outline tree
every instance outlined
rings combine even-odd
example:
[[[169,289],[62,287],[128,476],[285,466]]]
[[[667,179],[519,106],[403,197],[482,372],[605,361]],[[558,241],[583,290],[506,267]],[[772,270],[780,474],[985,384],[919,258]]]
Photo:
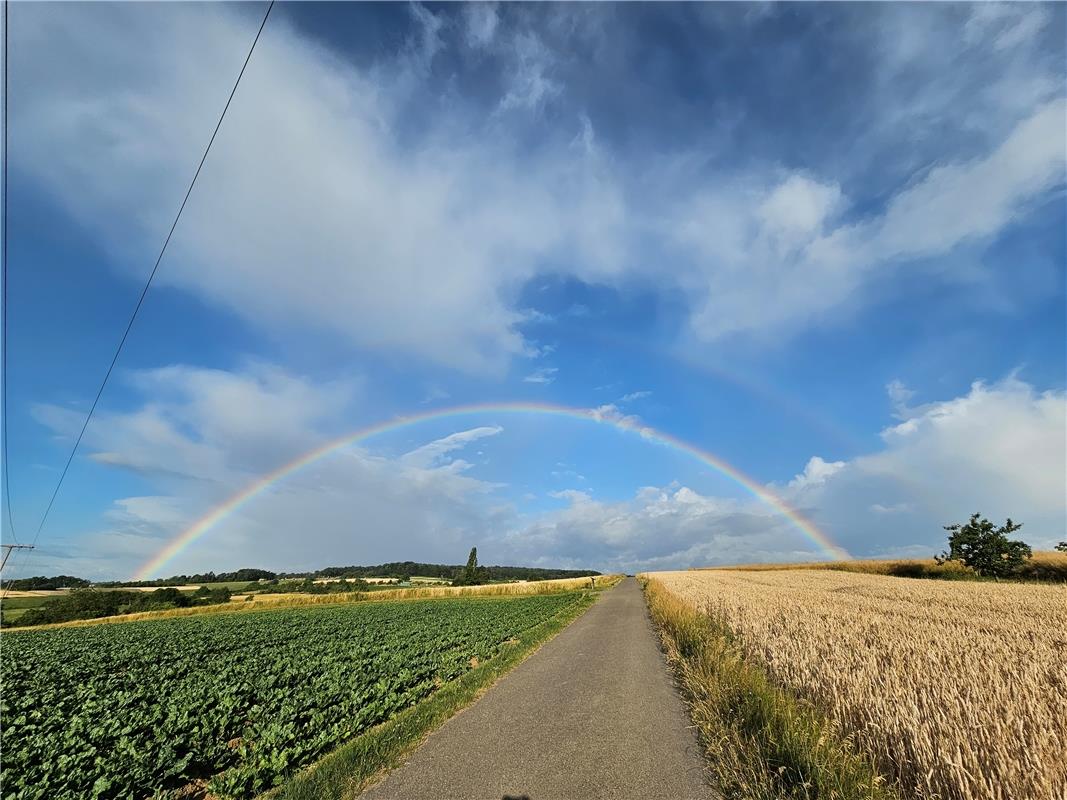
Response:
[[[1061,541],[1056,545],[1055,549],[1058,551],[1067,553],[1067,541]]]
[[[483,573],[485,572],[478,567],[477,556],[477,547],[472,547],[470,551],[467,563],[463,570],[453,581],[453,585],[466,586],[477,585],[485,582]]]
[[[1011,540],[1007,536],[1023,527],[1008,518],[1003,526],[999,527],[975,512],[966,524],[957,524],[943,527],[949,533],[949,550],[937,557],[938,564],[950,560],[956,560],[973,569],[981,576],[1006,577],[1018,571],[1031,555],[1031,548],[1020,540]]]

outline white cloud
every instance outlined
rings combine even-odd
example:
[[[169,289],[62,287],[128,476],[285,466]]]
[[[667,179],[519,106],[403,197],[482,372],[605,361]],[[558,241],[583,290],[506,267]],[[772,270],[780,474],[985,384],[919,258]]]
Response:
[[[823,484],[835,474],[845,467],[845,461],[828,462],[817,456],[813,456],[807,463],[803,472],[797,475],[789,482],[788,486],[793,489],[803,489]]]
[[[1048,24],[1049,16],[1047,10],[1038,4],[1027,5],[1003,2],[984,2],[973,4],[971,15],[964,28],[964,39],[970,44],[978,44],[991,39],[997,49],[1001,50],[1016,47],[1030,40]]]
[[[542,367],[527,375],[522,379],[524,383],[529,383],[545,385],[550,384],[555,380],[555,376],[559,368],[551,367]]]
[[[1038,547],[1048,547],[1064,537],[1067,512],[1067,396],[1061,391],[1039,392],[1014,376],[991,385],[976,382],[964,396],[911,408],[906,419],[882,431],[883,449],[846,462],[823,480],[795,485],[791,499],[803,507],[816,509],[815,514],[851,553],[873,553],[895,546],[920,545],[935,547],[944,541],[941,526],[963,520],[976,510],[991,518],[1021,519],[1026,525],[1025,538]]]
[[[894,411],[894,415],[901,419],[906,419],[911,415],[911,411],[908,407],[908,403],[912,400],[916,392],[908,388],[903,382],[898,379],[894,379],[885,387]]]
[[[1064,182],[1064,109],[1062,83],[1035,43],[1050,27],[1045,10],[976,6],[960,11],[884,7],[864,30],[878,30],[872,51],[879,82],[870,89],[882,101],[854,162],[893,165],[883,185],[847,184],[855,165],[787,170],[770,159],[747,160],[743,172],[708,168],[709,153],[666,151],[622,158],[596,133],[585,108],[560,119],[575,134],[520,147],[531,116],[568,93],[558,43],[486,6],[467,6],[460,26],[416,4],[414,38],[370,67],[359,69],[275,17],[264,34],[158,277],[279,337],[293,329],[317,331],[360,348],[397,352],[468,371],[503,375],[511,359],[531,353],[519,328],[530,316],[516,305],[523,285],[547,273],[625,290],[636,282],[691,297],[688,326],[695,339],[706,342],[737,334],[775,339],[866,303],[866,290],[906,261],[948,254],[964,244],[985,242],[1019,220]],[[14,90],[24,136],[13,169],[53,196],[133,274],[140,275],[157,248],[228,89],[224,76],[235,75],[252,33],[251,17],[218,5],[26,7],[14,67],[24,78]],[[427,104],[426,77],[455,40],[509,58],[496,114],[449,101],[434,108],[434,126],[410,125],[410,117]],[[899,162],[879,152],[903,142],[923,160]],[[980,87],[959,64],[982,66]]]
[[[583,155],[570,150],[519,155],[506,129],[472,136],[447,111],[407,147],[398,147],[398,136],[418,81],[413,76],[435,53],[443,33],[437,16],[415,6],[420,32],[414,57],[408,50],[371,71],[361,73],[275,18],[262,38],[156,280],[180,287],[277,335],[295,327],[332,334],[356,346],[404,352],[464,370],[502,373],[511,357],[526,353],[514,294],[537,270],[540,260],[560,250],[598,250],[597,198],[587,193]],[[19,98],[22,129],[35,131],[20,150],[18,169],[53,194],[81,224],[94,229],[125,267],[138,275],[159,243],[174,205],[226,96],[225,76],[235,75],[252,33],[244,15],[215,6],[91,7],[59,13],[58,9],[28,9],[21,35],[20,85],[35,88]],[[529,102],[549,93],[531,78]],[[536,76],[536,47],[530,43],[530,68]]]
[[[531,31],[516,35],[510,45],[514,54],[515,59],[507,92],[499,104],[498,111],[503,112],[519,109],[526,110],[537,110],[562,90],[562,86],[549,76],[555,58],[554,54],[548,49],[537,35]]]
[[[443,459],[450,453],[464,448],[471,442],[488,437],[499,435],[504,429],[499,426],[484,426],[454,433],[421,446],[403,455],[401,459],[405,464],[425,468],[441,466]]]
[[[398,558],[455,561],[474,543],[495,561],[632,570],[719,563],[820,558],[824,555],[779,512],[749,497],[716,497],[679,484],[643,487],[626,500],[597,500],[597,478],[548,495],[566,503],[562,509],[524,515],[500,493],[505,484],[470,477],[462,449],[502,434],[499,426],[479,426],[431,440],[397,458],[385,458],[358,447],[344,447],[271,486],[223,520],[167,569],[174,572],[258,565],[295,570],[335,563],[371,563]],[[976,383],[961,397],[925,403],[883,431],[880,449],[842,462],[813,457],[792,482],[768,486],[856,556],[931,554],[944,546],[943,526],[978,511],[993,519],[1021,519],[1025,541],[1042,548],[1064,539],[1067,514],[1067,395],[1062,391],[1041,392],[1014,376],[993,384]],[[174,535],[255,479],[336,437],[338,422],[350,417],[351,389],[295,377],[268,365],[250,364],[237,374],[179,366],[132,374],[132,386],[156,393],[129,412],[102,411],[87,433],[86,454],[105,464],[138,472],[155,492],[118,500],[94,533],[75,541],[51,539],[34,564],[42,570],[99,577],[129,574]],[[42,405],[37,418],[65,437],[80,419],[66,410]],[[608,404],[596,410],[599,419],[622,420],[640,430],[641,423]],[[234,408],[274,408],[277,416],[241,419]],[[553,478],[580,481],[586,476],[561,461]]]
[[[138,473],[158,490],[158,495],[119,498],[96,531],[74,539],[51,538],[34,564],[63,572],[101,577],[126,576],[199,517],[264,475],[335,438],[338,424],[350,415],[353,387],[310,381],[255,362],[234,373],[183,366],[133,373],[127,381],[149,399],[126,413],[100,409],[88,430],[84,444],[86,454],[98,463]],[[501,486],[464,475],[469,463],[451,456],[473,442],[500,434],[500,427],[484,426],[454,433],[427,443],[394,460],[377,457],[359,448],[343,447],[272,486],[214,527],[203,547],[195,545],[167,568],[172,572],[226,569],[254,563],[286,569],[389,559],[421,550],[443,560],[455,560],[468,539],[490,529],[498,512],[476,500],[492,494]],[[34,413],[42,423],[65,436],[81,421],[79,414],[51,406],[38,406]]]
[[[551,552],[554,563],[585,564],[594,552],[602,569],[632,570],[733,562],[769,555],[769,548],[799,556],[806,547],[786,531],[787,523],[768,510],[747,502],[704,497],[686,487],[647,487],[638,491],[631,500],[616,502],[596,502],[588,491],[571,490],[551,494],[569,504],[562,510],[545,514],[526,526],[510,532],[505,544],[528,562],[537,562]]]
[[[883,514],[892,514],[908,512],[912,510],[912,505],[905,503],[898,503],[891,505],[884,505],[880,503],[875,503],[870,506],[870,510],[876,513]]]
[[[679,212],[671,236],[698,260],[696,272],[689,277],[691,290],[705,298],[691,320],[698,337],[709,341],[737,333],[767,334],[800,329],[836,309],[863,302],[862,289],[909,260],[944,255],[969,242],[991,239],[1022,216],[1051,189],[1064,184],[1067,102],[1059,99],[1046,103],[1021,122],[991,151],[976,159],[939,164],[891,196],[883,213],[859,221],[830,224],[832,209],[841,203],[838,188],[795,174],[772,186],[736,184],[705,192]]]
[[[893,197],[882,219],[862,232],[866,241],[862,247],[874,258],[880,260],[941,254],[968,240],[993,236],[1006,226],[1045,190],[1063,184],[1065,163],[1065,127],[1067,123],[1067,102],[1059,99],[1045,104],[1020,123],[992,153],[970,161],[935,166],[922,180]]]
[[[837,185],[825,185],[800,174],[793,174],[771,191],[758,207],[756,212],[765,230],[788,245],[805,241],[822,231],[829,218],[842,201],[841,190]]]
[[[464,5],[464,15],[466,23],[466,36],[468,44],[471,48],[482,49],[487,47],[493,42],[498,26],[498,11],[495,3],[477,2],[471,2]]]
[[[1040,393],[1013,377],[991,386],[976,383],[966,396],[925,405],[910,421],[886,429],[882,450],[847,461],[828,462],[813,456],[802,473],[784,487],[768,487],[799,509],[841,545],[857,556],[927,557],[944,547],[944,525],[980,510],[989,517],[1023,519],[1027,542],[1047,548],[1065,536],[1067,468],[1067,397],[1061,392]],[[632,570],[710,564],[821,559],[827,557],[782,517],[757,501],[708,497],[684,486],[642,488],[627,502],[599,502],[587,491],[570,490],[552,495],[569,503],[565,509],[544,515],[508,533],[507,544],[530,560],[549,552],[568,563],[581,563],[595,553],[606,568]]]
[[[621,403],[627,403],[646,398],[652,395],[652,392],[647,390],[641,390],[628,393],[622,396],[619,401]]]

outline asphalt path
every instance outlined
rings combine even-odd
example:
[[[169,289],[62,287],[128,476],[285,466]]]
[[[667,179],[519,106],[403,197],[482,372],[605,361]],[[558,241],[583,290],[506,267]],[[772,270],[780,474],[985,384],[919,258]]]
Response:
[[[498,682],[472,706],[455,716],[429,737],[406,762],[359,796],[364,800],[476,799],[581,800],[588,798],[659,798],[677,800],[716,797],[705,781],[704,764],[697,740],[657,642],[639,585],[635,578],[628,578],[608,591],[582,616]]]

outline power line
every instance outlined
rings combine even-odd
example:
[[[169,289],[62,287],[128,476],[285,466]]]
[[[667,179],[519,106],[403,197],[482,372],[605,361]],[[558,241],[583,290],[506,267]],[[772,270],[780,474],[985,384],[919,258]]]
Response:
[[[11,499],[9,475],[7,390],[8,384],[7,356],[8,344],[8,263],[7,252],[8,230],[8,138],[9,119],[8,114],[9,34],[9,0],[4,0],[3,9],[4,42],[3,73],[2,199],[2,273],[2,300],[0,300],[0,314],[3,318],[2,327],[2,353],[0,367],[0,395],[2,395],[0,411],[2,415],[2,451],[3,491],[9,531],[13,541],[18,544],[11,508]]]
[[[42,531],[86,430],[119,357],[152,283],[188,200],[247,67],[274,5],[274,0],[270,0],[254,39],[208,143],[175,217],[158,256],[150,273],[108,368],[102,381],[53,492],[32,541],[35,546]]]

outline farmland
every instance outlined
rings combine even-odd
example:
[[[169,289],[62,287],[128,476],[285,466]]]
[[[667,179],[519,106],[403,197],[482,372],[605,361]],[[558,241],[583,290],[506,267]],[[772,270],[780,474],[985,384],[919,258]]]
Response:
[[[934,578],[950,580],[980,580],[980,575],[958,561],[952,560],[939,563],[933,558],[921,559],[881,559],[814,562],[749,564],[730,566],[704,568],[709,570],[754,571],[797,570],[823,570],[917,578]],[[1035,551],[1024,563],[1018,573],[1011,579],[1023,581],[1067,582],[1067,553],[1055,551]]]
[[[739,649],[745,662],[756,666],[773,684],[810,703],[828,720],[832,733],[851,738],[904,796],[950,800],[1005,800],[1009,798],[1057,798],[1067,795],[1067,764],[1062,757],[1067,737],[1067,595],[1061,586],[1009,583],[924,581],[822,570],[714,571],[651,573],[653,596],[659,589],[700,611]]]
[[[3,637],[3,793],[5,798],[145,797],[199,786],[224,799],[254,796],[353,737],[413,705],[496,654],[521,633],[575,608],[587,598],[579,592],[360,603],[163,619],[119,625],[97,625],[8,633]]]

